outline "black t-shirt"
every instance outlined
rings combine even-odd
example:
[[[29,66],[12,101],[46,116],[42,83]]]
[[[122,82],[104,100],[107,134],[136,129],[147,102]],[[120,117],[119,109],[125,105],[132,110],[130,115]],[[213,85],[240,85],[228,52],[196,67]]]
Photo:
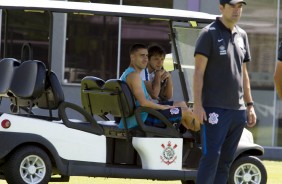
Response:
[[[204,81],[202,95],[203,106],[210,107],[216,107],[228,109],[245,109],[243,97],[243,77],[242,64],[251,60],[248,40],[246,32],[236,25],[232,34],[231,30],[225,27],[218,17],[215,22],[203,28],[196,43],[195,54],[200,54],[206,56],[208,60],[204,76]]]

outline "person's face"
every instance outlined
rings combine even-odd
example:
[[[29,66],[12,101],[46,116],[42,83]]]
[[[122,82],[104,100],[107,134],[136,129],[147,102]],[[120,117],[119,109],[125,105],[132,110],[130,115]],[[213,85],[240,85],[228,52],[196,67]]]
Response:
[[[148,67],[149,67],[153,70],[160,70],[162,69],[165,57],[164,55],[152,55],[150,58],[148,65]]]
[[[138,49],[137,51],[132,54],[131,55],[131,59],[133,62],[135,67],[139,69],[145,69],[148,63],[148,50],[146,49]]]
[[[220,10],[222,14],[222,18],[226,20],[227,22],[235,24],[238,22],[241,16],[242,12],[242,8],[243,4],[242,3],[238,3],[234,5],[229,4],[225,4],[225,5],[226,6],[220,5]]]

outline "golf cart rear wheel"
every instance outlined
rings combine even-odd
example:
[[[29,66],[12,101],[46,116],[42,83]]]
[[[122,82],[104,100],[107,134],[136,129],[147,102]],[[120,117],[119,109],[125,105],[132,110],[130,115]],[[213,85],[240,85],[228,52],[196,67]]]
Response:
[[[246,184],[253,183],[266,184],[267,179],[267,175],[266,170],[261,160],[256,157],[252,156],[245,156],[235,160],[230,169],[229,184]]]
[[[52,167],[51,162],[48,156],[43,150],[38,147],[34,146],[25,146],[27,147],[22,147],[17,150],[10,156],[9,157],[6,163],[5,162],[4,174],[6,181],[10,184],[46,184],[48,183],[51,177]]]

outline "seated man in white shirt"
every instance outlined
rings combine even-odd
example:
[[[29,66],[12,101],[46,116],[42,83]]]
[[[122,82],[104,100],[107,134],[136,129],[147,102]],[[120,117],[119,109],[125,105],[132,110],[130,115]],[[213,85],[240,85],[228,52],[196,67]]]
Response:
[[[149,58],[148,64],[146,69],[142,70],[141,74],[141,77],[145,82],[147,90],[152,98],[157,100],[160,101],[167,101],[171,99],[173,94],[173,85],[170,73],[165,70],[164,71],[163,65],[166,53],[162,47],[158,45],[152,45],[148,47],[148,60]]]
[[[179,102],[175,102],[171,100],[173,96],[173,84],[171,76],[171,74],[163,68],[163,65],[166,53],[162,47],[158,45],[150,45],[148,48],[148,63],[146,68],[141,71],[140,75],[143,81],[145,82],[146,88],[151,98],[157,100],[159,104],[174,106],[175,106],[187,109],[190,116],[192,116],[192,109],[188,108],[187,104],[183,101]],[[198,132],[199,128],[197,125],[194,130]]]

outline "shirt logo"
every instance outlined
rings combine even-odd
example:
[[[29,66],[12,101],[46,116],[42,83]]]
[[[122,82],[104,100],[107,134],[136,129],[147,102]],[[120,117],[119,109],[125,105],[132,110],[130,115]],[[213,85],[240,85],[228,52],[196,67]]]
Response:
[[[224,45],[221,45],[219,48],[219,54],[222,55],[226,55],[227,53]]]
[[[218,39],[218,42],[222,42],[224,40],[222,39]]]
[[[218,123],[218,117],[219,115],[213,112],[214,113],[210,113],[209,116],[208,122],[213,125]]]
[[[177,108],[171,108],[170,111],[171,115],[175,114],[179,114],[179,109]]]

